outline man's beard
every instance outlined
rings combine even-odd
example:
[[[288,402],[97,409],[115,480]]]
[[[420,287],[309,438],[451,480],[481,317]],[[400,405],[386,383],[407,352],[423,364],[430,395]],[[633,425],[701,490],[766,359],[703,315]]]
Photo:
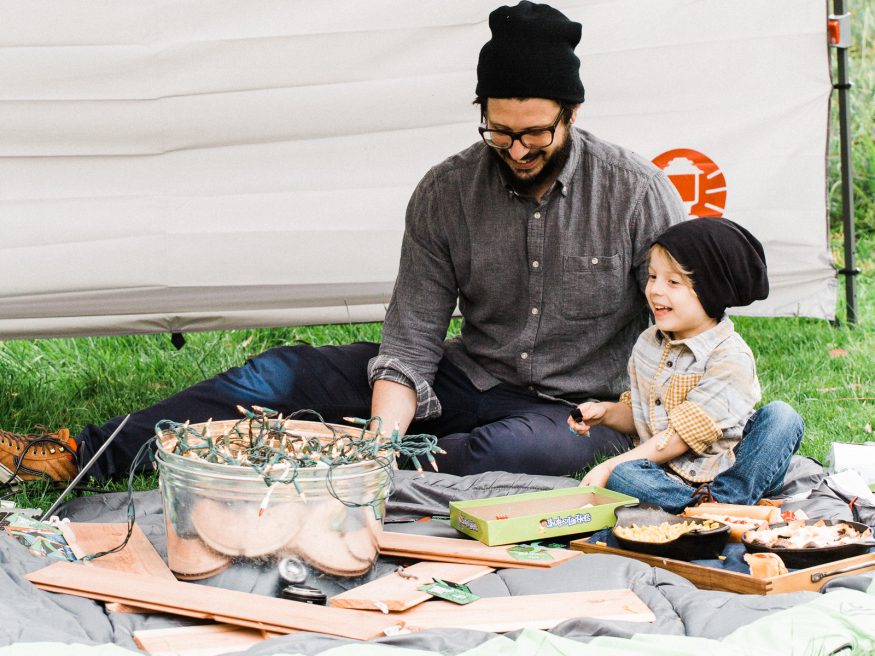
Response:
[[[545,181],[549,180],[559,173],[567,161],[571,150],[571,139],[570,134],[565,134],[565,140],[547,161],[539,172],[530,178],[521,178],[518,172],[509,165],[500,152],[492,150],[501,167],[513,181],[513,187],[519,193],[525,195],[540,187]],[[542,150],[533,150],[528,153],[525,160],[529,160],[534,157],[544,156]]]

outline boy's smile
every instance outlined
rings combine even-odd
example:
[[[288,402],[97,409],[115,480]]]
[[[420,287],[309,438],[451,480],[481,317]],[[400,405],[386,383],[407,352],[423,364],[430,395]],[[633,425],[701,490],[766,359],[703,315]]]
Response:
[[[651,251],[648,272],[648,279],[645,294],[657,327],[664,333],[670,334],[673,339],[688,339],[716,325],[717,320],[707,315],[687,276],[678,272],[675,266],[659,249]]]

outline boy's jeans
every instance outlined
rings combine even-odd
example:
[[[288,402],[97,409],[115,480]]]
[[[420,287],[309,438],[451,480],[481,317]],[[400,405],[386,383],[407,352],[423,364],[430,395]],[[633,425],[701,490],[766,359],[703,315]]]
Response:
[[[737,504],[754,504],[762,498],[780,494],[791,457],[800,446],[804,431],[804,421],[787,403],[776,401],[756,411],[745,426],[742,439],[735,448],[736,462],[731,468],[718,476],[710,485],[711,494],[717,502]],[[619,464],[611,474],[607,486],[612,490],[637,497],[643,503],[657,504],[669,512],[677,513],[693,503],[694,488],[659,465],[647,460],[640,459]]]

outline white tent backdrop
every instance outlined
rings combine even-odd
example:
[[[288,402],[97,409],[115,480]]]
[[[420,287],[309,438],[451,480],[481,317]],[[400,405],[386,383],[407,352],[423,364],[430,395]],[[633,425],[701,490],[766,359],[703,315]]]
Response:
[[[396,272],[406,204],[413,187],[430,166],[476,140],[477,111],[472,105],[478,49],[489,37],[487,17],[499,0],[190,1],[6,0],[0,43],[0,338],[190,330],[382,319]],[[830,83],[824,0],[562,0],[553,4],[584,25],[579,53],[587,96],[577,124],[667,167],[694,213],[724,214],[748,226],[765,243],[770,266],[772,297],[745,310],[754,315],[834,316],[835,276],[827,241],[825,160]]]

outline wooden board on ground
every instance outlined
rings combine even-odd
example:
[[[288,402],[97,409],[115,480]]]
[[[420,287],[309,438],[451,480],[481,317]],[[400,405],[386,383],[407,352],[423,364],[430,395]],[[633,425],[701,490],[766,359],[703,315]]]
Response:
[[[546,551],[552,556],[552,560],[519,560],[507,551],[512,545],[490,547],[471,539],[448,538],[384,531],[378,535],[381,556],[407,557],[419,560],[479,564],[502,568],[536,568],[553,567],[580,554],[576,551],[558,548],[547,548]]]
[[[175,577],[138,525],[134,523],[131,538],[126,546],[119,552],[106,555],[88,562],[93,566],[132,573],[148,575],[175,581]],[[121,544],[127,533],[127,523],[79,523],[61,522],[59,526],[75,555],[80,559],[87,555],[109,550]]]
[[[428,561],[465,564],[477,564],[498,569],[506,568],[527,569],[544,569],[541,567],[532,565],[521,562],[520,564],[510,564],[506,561],[474,560],[467,558],[455,558],[448,556],[439,556],[427,553],[419,554],[403,551],[396,552],[389,550],[380,553],[384,556],[395,558],[422,561]]]
[[[626,589],[614,590],[564,593],[491,598],[482,598],[463,606],[446,601],[431,601],[393,616],[404,620],[406,628],[413,629],[446,628],[460,628],[500,633],[527,628],[547,630],[566,620],[580,617],[635,622],[655,622],[655,615],[633,591]]]
[[[493,568],[480,565],[460,564],[433,562],[420,562],[403,569],[344,592],[329,599],[332,607],[372,610],[404,611],[433,597],[417,588],[433,583],[434,578],[446,581],[462,584],[494,571]]]
[[[817,591],[832,577],[847,573],[857,574],[875,570],[875,553],[871,553],[844,559],[776,576],[760,579],[747,574],[714,568],[687,562],[615,548],[581,539],[570,542],[570,547],[585,553],[596,553],[617,555],[632,558],[653,566],[669,570],[685,578],[700,588],[750,594],[764,595],[800,591]]]
[[[273,635],[257,630],[232,625],[211,623],[203,625],[134,631],[133,636],[136,645],[153,656],[213,656],[230,652],[243,651]]]
[[[91,565],[112,570],[153,576],[175,581],[175,577],[138,525],[134,523],[132,533],[127,545],[119,552],[106,555],[87,562]],[[80,559],[88,555],[110,550],[122,543],[127,533],[127,523],[82,523],[60,522],[59,527],[76,557]],[[138,613],[151,612],[145,609],[110,602],[106,609],[115,612]]]
[[[313,631],[362,640],[378,637],[395,628],[397,620],[392,616],[366,611],[318,606],[294,601],[211,587],[206,594],[202,585],[83,566],[77,563],[57,562],[27,575],[27,579],[42,589],[107,601],[119,602],[185,616],[202,618],[284,634],[299,630]]]

